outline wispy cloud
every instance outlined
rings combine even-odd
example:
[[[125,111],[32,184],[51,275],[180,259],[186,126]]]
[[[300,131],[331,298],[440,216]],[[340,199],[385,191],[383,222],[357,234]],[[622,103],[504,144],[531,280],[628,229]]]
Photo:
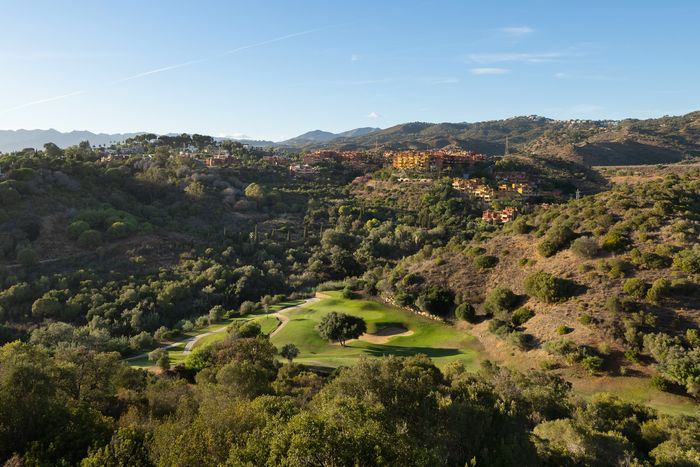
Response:
[[[480,67],[476,68],[472,68],[470,71],[472,75],[501,75],[509,73],[510,71],[509,69],[497,67]]]
[[[13,107],[1,110],[0,114],[3,114],[18,110],[37,105],[54,101],[56,101],[83,94],[87,91],[81,90],[82,91],[77,91],[66,94],[51,97],[33,101],[29,102]]]
[[[191,66],[197,64],[218,59],[246,50],[314,33],[333,28],[338,27],[343,25],[329,25],[326,26],[293,33],[246,45],[225,51],[216,55],[190,60],[175,64],[146,71],[104,83],[95,87],[92,91],[130,81],[161,73]],[[29,102],[9,108],[0,110],[0,114],[3,114],[33,106],[64,99],[89,92],[88,89],[74,92]]]
[[[528,35],[536,31],[532,28],[527,26],[513,26],[509,27],[504,27],[499,29],[499,31],[507,35],[512,36],[516,36],[518,37]]]
[[[471,54],[466,57],[466,60],[473,63],[482,64],[488,64],[510,62],[539,63],[551,62],[556,61],[564,57],[564,54],[560,52],[543,52],[541,53],[493,53]]]
[[[357,54],[352,54],[350,58],[350,59],[352,62],[359,61],[361,57]]]
[[[367,116],[368,118],[373,119],[377,119],[381,117],[382,116],[378,113],[374,111],[371,111]]]

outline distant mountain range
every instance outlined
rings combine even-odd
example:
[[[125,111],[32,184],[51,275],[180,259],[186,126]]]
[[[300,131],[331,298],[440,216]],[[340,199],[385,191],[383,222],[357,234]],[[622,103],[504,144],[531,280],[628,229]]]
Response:
[[[281,142],[253,140],[239,140],[255,146],[268,146],[293,150],[333,149],[346,150],[371,149],[377,147],[387,149],[425,149],[451,147],[471,150],[492,155],[504,154],[507,137],[510,152],[560,158],[586,165],[621,165],[669,163],[700,156],[700,111],[680,116],[671,116],[645,120],[629,119],[617,121],[555,120],[538,116],[522,116],[501,120],[472,123],[427,123],[419,122],[405,123],[384,129],[365,127],[339,133],[315,130]],[[5,152],[31,147],[39,148],[49,141],[63,147],[87,140],[94,145],[99,145],[122,141],[137,134],[96,134],[85,131],[62,133],[55,130],[0,130],[0,151]]]
[[[121,142],[144,132],[116,134],[94,133],[87,131],[81,131],[61,132],[54,129],[44,130],[22,130],[0,130],[0,152],[18,151],[27,148],[41,149],[45,143],[51,142],[63,148],[88,140],[92,145],[101,146]],[[241,139],[238,141],[256,146],[266,146],[295,148],[323,142],[327,143],[342,138],[362,136],[381,130],[377,128],[364,127],[338,133],[333,133],[319,130],[311,131],[285,141],[277,142],[262,140]],[[228,138],[214,138],[220,141]]]
[[[113,143],[121,142],[131,137],[138,135],[140,133],[109,134],[101,133],[94,133],[87,131],[81,131],[61,132],[54,129],[44,130],[0,130],[0,152],[4,152],[17,151],[26,148],[42,148],[45,143],[52,142],[60,147],[65,147],[77,144],[82,141],[88,140],[92,145],[109,145]]]

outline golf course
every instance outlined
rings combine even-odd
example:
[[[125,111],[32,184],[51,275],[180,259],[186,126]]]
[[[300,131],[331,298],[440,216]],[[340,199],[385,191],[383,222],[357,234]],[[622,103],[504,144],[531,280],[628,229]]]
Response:
[[[424,354],[432,358],[436,365],[442,367],[448,363],[459,360],[468,369],[476,368],[476,353],[471,347],[474,340],[470,335],[448,324],[370,300],[342,298],[341,292],[322,292],[317,301],[280,313],[289,320],[272,337],[272,342],[279,348],[290,342],[299,348],[301,354],[294,360],[303,364],[320,367],[337,367],[343,365],[351,365],[363,356],[406,355]],[[349,314],[364,319],[367,325],[367,333],[358,339],[349,341],[345,346],[323,340],[316,328],[322,317],[333,311]]]

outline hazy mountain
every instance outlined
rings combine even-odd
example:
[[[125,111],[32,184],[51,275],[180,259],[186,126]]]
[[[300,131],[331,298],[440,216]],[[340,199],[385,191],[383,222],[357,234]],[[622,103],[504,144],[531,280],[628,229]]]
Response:
[[[20,150],[26,148],[42,148],[45,143],[52,142],[62,148],[77,144],[83,141],[87,140],[93,145],[108,145],[115,142],[121,142],[140,133],[111,134],[99,133],[98,134],[87,131],[82,131],[60,132],[54,129],[44,130],[21,130],[0,130],[0,152],[8,152]]]
[[[339,133],[334,133],[320,130],[316,130],[308,132],[291,139],[280,142],[277,145],[289,147],[301,147],[322,143],[334,142],[342,138],[365,136],[369,134],[380,130],[379,128],[363,127]]]

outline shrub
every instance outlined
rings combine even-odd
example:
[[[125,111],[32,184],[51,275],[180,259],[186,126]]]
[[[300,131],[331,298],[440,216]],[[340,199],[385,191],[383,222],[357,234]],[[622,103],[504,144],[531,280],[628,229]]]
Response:
[[[646,295],[647,291],[649,287],[647,283],[643,280],[639,278],[631,278],[633,279],[626,280],[623,286],[623,291],[627,294],[635,298],[639,299],[643,299]]]
[[[455,315],[457,319],[463,320],[472,323],[476,322],[476,312],[474,306],[469,303],[463,303],[456,307],[455,311]]]
[[[342,290],[342,297],[346,299],[353,299],[355,296],[355,294],[353,290],[349,286],[345,286]]]
[[[696,274],[700,273],[700,253],[695,250],[686,249],[678,252],[673,259],[673,267],[689,274]]]
[[[102,236],[100,232],[94,229],[90,229],[83,232],[78,238],[78,245],[83,248],[94,248],[100,245],[102,241]]]
[[[622,232],[618,231],[611,231],[603,237],[602,244],[602,248],[610,252],[621,252],[625,250],[630,243],[630,239],[628,235]]]
[[[571,247],[571,251],[577,256],[581,258],[587,259],[591,259],[597,257],[600,251],[600,248],[596,240],[590,237],[580,237],[572,242]]]
[[[524,307],[520,307],[514,311],[511,318],[512,322],[515,326],[521,326],[531,318],[534,316],[534,312],[528,308]]]
[[[509,317],[509,312],[515,308],[520,300],[518,296],[509,289],[501,287],[498,287],[491,290],[484,301],[484,311],[489,315],[502,318],[505,317]]]
[[[628,298],[617,295],[607,297],[606,302],[606,308],[610,311],[614,313],[631,312],[635,304]]]
[[[111,238],[118,239],[126,237],[134,231],[133,227],[126,223],[121,221],[117,221],[112,224],[107,231],[107,235]]]
[[[651,288],[647,291],[646,296],[647,299],[653,302],[657,302],[666,297],[670,295],[672,291],[672,287],[671,283],[668,279],[660,278],[655,280]]]
[[[603,368],[604,361],[603,357],[592,355],[584,357],[581,361],[581,365],[592,375],[599,371]]]
[[[526,277],[524,283],[524,287],[527,294],[540,300],[546,303],[558,303],[564,301],[569,298],[571,289],[571,284],[567,281],[556,277],[551,274],[541,271],[530,274]]]
[[[240,305],[239,310],[241,316],[255,312],[257,309],[257,305],[255,302],[249,301],[245,301]]]
[[[413,304],[414,303],[414,299],[412,295],[404,291],[400,291],[396,293],[394,297],[396,302],[399,306],[409,306]]]
[[[671,389],[671,385],[668,380],[661,376],[655,375],[650,378],[650,382],[651,386],[658,390],[663,392],[667,392]]]
[[[568,226],[558,225],[550,228],[542,242],[538,246],[538,252],[543,256],[548,257],[565,248],[575,236],[575,234]]]
[[[564,325],[559,325],[556,330],[556,331],[559,335],[563,335],[571,333],[574,330],[568,326]]]
[[[624,351],[624,355],[630,362],[637,363],[639,362],[639,351],[635,349],[628,349]]]
[[[18,251],[16,259],[23,267],[31,267],[39,263],[39,257],[37,253],[31,248],[23,248]]]
[[[67,230],[70,237],[77,240],[82,233],[90,229],[90,225],[86,222],[82,220],[76,220],[69,225]]]
[[[454,295],[452,291],[440,286],[434,285],[429,287],[423,292],[421,293],[416,301],[416,305],[423,311],[436,315],[446,316],[451,311],[454,304]]]
[[[486,269],[494,267],[498,263],[498,259],[496,256],[486,255],[475,256],[474,261],[473,260],[475,266],[481,269]]]
[[[222,305],[216,305],[210,309],[208,315],[208,319],[210,324],[218,322],[222,320],[225,314],[225,311]]]
[[[592,324],[593,320],[591,316],[588,314],[583,314],[578,317],[578,321],[582,324],[584,325],[588,325]]]

